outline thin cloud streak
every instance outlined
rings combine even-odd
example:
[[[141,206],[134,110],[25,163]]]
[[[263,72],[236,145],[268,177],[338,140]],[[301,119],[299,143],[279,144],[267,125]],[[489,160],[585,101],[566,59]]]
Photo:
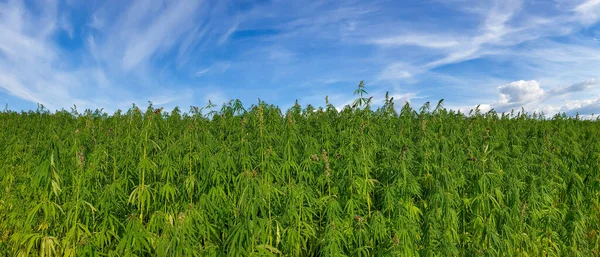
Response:
[[[210,68],[206,68],[206,69],[201,70],[195,73],[196,76],[201,76],[210,71]]]

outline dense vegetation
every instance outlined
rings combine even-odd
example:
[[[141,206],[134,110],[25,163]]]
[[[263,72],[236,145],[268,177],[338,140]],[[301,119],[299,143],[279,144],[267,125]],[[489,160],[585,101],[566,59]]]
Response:
[[[373,108],[361,82],[355,103],[339,111],[329,103],[323,108],[296,105],[286,112],[260,101],[246,110],[239,101],[231,101],[216,112],[214,104],[203,108],[192,107],[188,114],[176,109],[168,113],[151,105],[144,111],[135,106],[125,113],[61,111],[53,113],[40,109],[28,112],[4,111],[0,118],[0,256],[254,256],[258,255],[293,256],[600,256],[600,127],[596,121],[558,115],[550,119],[520,112],[507,114],[473,112],[467,115],[444,109],[440,103],[432,109],[428,104],[415,111],[407,104],[397,109],[389,98],[378,108]]]

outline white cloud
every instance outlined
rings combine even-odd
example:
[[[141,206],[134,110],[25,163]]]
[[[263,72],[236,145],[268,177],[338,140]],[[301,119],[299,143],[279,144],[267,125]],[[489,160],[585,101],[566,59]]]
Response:
[[[600,113],[600,96],[596,99],[580,99],[562,100],[558,97],[568,94],[580,92],[588,92],[589,97],[590,90],[600,88],[600,80],[596,79],[589,79],[566,87],[554,88],[549,90],[545,90],[541,87],[539,82],[534,80],[526,81],[517,81],[498,87],[500,95],[500,100],[490,105],[498,111],[505,112],[523,107],[528,111],[541,111],[547,114],[552,115],[561,112],[565,112],[572,115],[576,112],[583,114]]]
[[[472,11],[480,16],[482,20],[480,26],[474,30],[466,30],[459,36],[442,33],[443,36],[439,36],[441,31],[434,31],[434,34],[424,34],[421,32],[408,33],[401,36],[392,36],[385,39],[381,39],[375,42],[387,42],[392,43],[398,41],[405,41],[405,44],[411,44],[434,48],[450,48],[450,53],[464,53],[462,54],[453,54],[459,56],[469,56],[468,52],[478,52],[483,44],[498,43],[504,40],[505,36],[516,30],[507,24],[515,14],[519,12],[521,5],[520,1],[509,1],[492,1],[490,5],[483,8]]]
[[[573,9],[578,14],[578,18],[583,24],[587,25],[591,25],[597,22],[600,17],[600,0],[587,0],[582,3]]]
[[[133,33],[132,37],[127,37],[126,45],[123,54],[121,65],[124,70],[128,71],[135,67],[141,62],[146,60],[161,48],[164,48],[172,45],[176,39],[189,29],[189,22],[194,16],[200,2],[191,0],[187,1],[179,1],[173,4],[169,4],[165,10],[159,12],[154,9],[149,9],[152,4],[141,1],[131,6],[128,12],[130,14],[135,13],[135,15],[125,17],[126,24],[121,28],[121,33],[129,34],[135,31],[142,31],[139,33]],[[149,15],[157,15],[152,23],[147,27],[142,27],[145,18],[149,17]]]
[[[481,113],[485,113],[488,112],[493,109],[493,105],[491,104],[480,104],[478,105],[460,105],[456,106],[452,105],[447,105],[446,108],[450,110],[459,111],[464,114],[468,114],[478,108]]]
[[[63,49],[59,49],[54,40],[53,35],[57,30],[69,30],[66,16],[58,14],[56,3],[52,1],[34,2],[42,12],[34,14],[19,1],[0,2],[0,72],[0,90],[18,98],[34,103],[41,103],[51,110],[69,107],[76,103],[80,109],[89,109],[105,107],[105,110],[130,107],[131,102],[146,104],[146,100],[139,100],[144,98],[155,99],[162,103],[168,103],[175,99],[183,101],[194,94],[188,92],[184,96],[179,92],[172,92],[163,88],[151,88],[152,93],[139,94],[135,87],[128,88],[119,86],[128,82],[123,81],[116,84],[114,77],[122,75],[114,70],[113,65],[116,58],[111,58],[112,50],[122,45],[132,43],[127,40],[113,44],[111,40],[98,41],[96,37],[92,34],[85,36],[88,53],[84,57],[81,65],[73,65],[70,58]],[[167,24],[173,15],[162,15]],[[148,31],[161,32],[155,26]],[[103,67],[105,62],[109,64],[108,69]],[[185,9],[180,6],[178,10]],[[136,38],[132,36],[125,39]]]
[[[484,99],[504,98],[489,105],[504,108],[525,104],[532,109],[563,108],[556,100],[570,98],[583,106],[593,106],[584,95],[597,89],[595,81],[563,86],[573,82],[596,76],[600,53],[597,42],[574,33],[597,22],[600,1],[561,1],[561,6],[549,11],[528,9],[531,3],[498,0],[484,1],[443,1],[451,11],[449,16],[411,18],[412,14],[398,13],[396,1],[383,0],[377,3],[352,1],[330,1],[302,2],[274,1],[254,6],[247,10],[232,10],[230,1],[206,1],[182,0],[159,4],[151,0],[136,0],[120,9],[101,4],[81,28],[68,24],[68,16],[51,1],[32,3],[42,6],[40,13],[34,13],[18,1],[0,2],[0,88],[8,93],[26,100],[61,107],[74,102],[96,106],[145,98],[171,103],[178,93],[168,88],[193,86],[163,83],[182,73],[191,75],[184,77],[215,75],[230,70],[251,89],[262,81],[299,85],[317,78],[334,78],[338,82],[364,79],[373,84],[377,93],[386,86],[403,84],[409,88],[389,90],[397,101],[417,99],[413,82],[428,79],[435,72],[455,78],[451,90],[456,89],[459,81],[468,81],[461,90],[470,91],[469,96]],[[70,49],[61,49],[52,37],[61,30],[84,39],[83,55],[76,62]],[[483,66],[465,74],[450,65],[480,58],[498,62],[499,66]],[[231,40],[237,30],[275,31],[267,37],[250,37],[246,40]],[[232,60],[216,59],[222,53],[213,49],[225,47],[243,49],[242,54],[235,53]],[[553,41],[553,36],[570,36],[566,41]],[[522,77],[536,80],[509,83]],[[448,72],[441,68],[447,65],[456,73]],[[340,82],[328,87],[340,90]],[[318,95],[321,99],[326,89],[319,89]],[[433,88],[423,88],[427,94],[432,94]],[[337,104],[347,103],[346,98],[340,98]],[[499,85],[506,85],[497,92],[493,90]],[[268,94],[275,89],[263,89]],[[264,73],[259,69],[266,66]]]
[[[69,38],[73,39],[74,35],[74,29],[72,25],[69,20],[69,17],[66,15],[62,15],[64,16],[61,16],[60,24],[62,29],[69,35]]]
[[[204,103],[208,103],[210,99],[212,103],[217,105],[217,108],[221,107],[221,105],[229,101],[224,92],[222,91],[217,87],[210,87],[205,90],[210,91],[208,93],[204,95]]]
[[[97,68],[95,68],[91,70],[91,74],[94,79],[95,79],[99,88],[108,89],[112,84],[111,82],[104,71],[104,70]]]
[[[538,101],[542,99],[545,93],[543,89],[540,88],[540,83],[534,80],[528,81],[519,80],[499,87],[498,89],[501,94],[501,98],[500,103],[509,104],[522,104],[534,101]]]
[[[49,107],[54,106],[50,98],[61,97],[61,93],[68,97],[69,85],[60,83],[67,83],[71,80],[70,75],[64,73],[52,72],[52,65],[57,61],[57,53],[52,44],[48,43],[50,32],[56,28],[53,24],[57,24],[56,14],[51,12],[57,8],[51,3],[45,3],[43,11],[39,19],[28,20],[27,12],[24,6],[19,2],[0,3],[1,14],[0,19],[0,61],[0,85],[7,93],[31,102],[41,103]],[[34,30],[37,26],[38,30]]]
[[[336,78],[326,78],[324,79],[317,79],[316,82],[318,83],[327,85],[328,84],[332,84],[341,82],[345,81],[344,79]]]
[[[569,115],[581,114],[585,115],[589,115],[593,114],[597,115],[600,114],[600,98],[595,99],[579,100],[572,101],[568,101],[566,105],[562,109],[561,107],[561,112],[565,112]]]
[[[551,94],[556,96],[561,95],[579,92],[581,92],[594,88],[600,88],[600,79],[590,79],[577,83],[576,83],[567,87],[560,88],[549,91]]]
[[[239,22],[235,22],[221,37],[218,42],[219,46],[220,45],[226,42],[229,38],[237,29],[239,25]]]
[[[227,61],[225,62],[220,61],[222,62],[216,62],[206,68],[204,68],[194,73],[195,76],[199,77],[204,75],[210,72],[211,73],[222,73],[226,71],[230,68],[231,64],[231,63]]]
[[[600,60],[600,52],[596,41],[574,34],[581,29],[581,25],[590,26],[597,23],[600,18],[600,0],[577,1],[566,1],[557,7],[556,13],[530,9],[530,2],[526,5],[521,1],[441,1],[450,8],[465,11],[465,17],[473,18],[474,13],[480,22],[478,27],[472,28],[449,26],[445,23],[434,23],[423,29],[419,29],[420,24],[406,24],[411,30],[382,30],[376,39],[367,42],[379,48],[382,56],[391,55],[397,59],[388,58],[377,78],[403,84],[421,80],[431,81],[431,74],[440,72],[438,68],[473,60],[486,58],[486,63],[494,64],[496,60],[500,66],[487,65],[468,73],[442,74],[451,80],[455,88],[462,88],[463,94],[479,98],[481,110],[507,111],[524,107],[528,110],[550,113],[579,111],[588,113],[595,108],[595,113],[600,112],[596,99],[584,99],[594,93],[600,93],[598,80],[588,80],[566,86],[560,86],[570,83],[597,76],[597,64]],[[526,76],[539,79],[529,81],[501,82],[505,84],[497,89],[498,95],[480,85],[490,85],[492,81],[506,80],[499,74],[503,69],[508,76]],[[454,106],[463,111],[473,109],[477,104]],[[553,41],[554,36],[568,36],[570,40],[561,42]],[[495,95],[499,100],[481,101],[485,99],[492,99]],[[473,77],[481,78],[481,81],[471,81]],[[473,98],[464,100],[471,102],[479,101]],[[409,46],[417,46],[428,49],[417,49]],[[448,91],[438,93],[443,97]],[[488,66],[495,70],[487,71]],[[503,68],[506,64],[511,68]]]
[[[395,35],[383,37],[369,42],[381,46],[392,46],[413,45],[438,50],[442,56],[429,61],[425,58],[417,58],[404,63],[400,69],[396,63],[388,64],[381,73],[379,78],[395,81],[406,79],[444,65],[453,64],[475,59],[498,52],[498,48],[507,45],[512,46],[529,39],[523,38],[525,28],[513,28],[507,25],[510,20],[520,9],[521,5],[520,1],[496,1],[491,5],[484,8],[468,10],[481,16],[482,20],[481,25],[474,31],[466,31],[460,36],[448,35],[440,30],[433,31],[430,35],[419,32],[405,32],[399,36]],[[409,67],[413,72],[406,71]]]
[[[93,14],[92,17],[92,21],[87,25],[97,30],[99,30],[103,28],[104,26],[104,21],[99,18],[97,14]]]
[[[207,26],[197,25],[193,30],[187,33],[187,35],[182,41],[177,51],[177,65],[179,69],[184,65],[188,63],[192,59],[192,54],[190,53],[193,47],[197,45],[205,36],[208,30]]]
[[[367,42],[381,47],[413,45],[431,49],[427,52],[412,58],[410,54],[403,56],[404,70],[411,66],[412,72],[405,72],[397,69],[398,66],[394,63],[387,64],[381,73],[397,75],[385,76],[391,80],[404,80],[408,78],[414,79],[417,74],[424,74],[428,71],[447,65],[460,63],[485,57],[490,58],[501,58],[508,55],[518,55],[523,54],[538,58],[569,58],[575,61],[581,60],[559,50],[547,48],[548,44],[531,49],[538,53],[534,56],[528,51],[520,51],[513,48],[524,43],[535,41],[549,37],[567,35],[577,29],[579,25],[573,22],[580,13],[599,9],[598,0],[587,1],[576,8],[580,12],[571,15],[565,14],[553,16],[543,16],[531,14],[529,9],[524,11],[522,1],[512,0],[510,1],[483,1],[475,3],[468,1],[455,1],[449,4],[454,8],[461,9],[471,14],[475,14],[480,18],[481,24],[476,28],[472,29],[462,28],[450,34],[445,30],[446,24],[440,23],[443,28],[425,30],[430,32],[425,34],[422,30],[404,31],[394,34],[387,33]],[[599,60],[599,55],[582,55],[581,58]],[[594,16],[589,22],[597,22],[598,17]],[[530,59],[523,63],[534,61],[536,59]],[[571,44],[572,48],[577,44]]]
[[[582,92],[587,92],[588,98],[593,89],[600,89],[600,80],[596,79],[590,79],[581,82],[575,83],[569,86],[556,88],[546,89],[542,88],[539,82],[535,80],[523,81],[525,80],[516,81],[497,87],[499,100],[495,101],[489,101],[479,104],[480,111],[484,113],[492,109],[498,112],[510,112],[511,110],[520,111],[522,107],[528,112],[544,113],[548,117],[560,113],[567,113],[567,115],[574,115],[578,113],[583,115],[600,114],[600,97],[584,99],[561,99],[561,96],[573,93]],[[447,108],[455,110],[459,110],[463,113],[468,113],[476,108],[477,104],[470,105],[448,105]]]
[[[398,93],[397,93],[390,95],[390,98],[393,98],[393,101],[398,104],[403,105],[407,102],[410,103],[412,99],[417,97],[417,94],[413,92],[409,93],[402,94]]]
[[[9,93],[22,99],[27,100],[32,102],[43,103],[35,94],[22,85],[20,81],[12,74],[6,73],[0,71],[0,87],[7,91]]]
[[[268,55],[270,60],[287,62],[292,61],[295,59],[295,53],[287,49],[280,46],[276,46],[278,47],[271,47],[268,51]]]
[[[389,65],[379,74],[378,79],[385,80],[397,80],[409,78],[412,76],[411,71],[413,68],[408,65],[404,63],[396,63]]]
[[[201,76],[210,71],[210,67],[205,69],[204,69],[196,72],[195,75],[196,76]]]
[[[87,38],[87,45],[90,54],[95,61],[99,61],[98,48],[96,45],[94,36],[90,35]]]

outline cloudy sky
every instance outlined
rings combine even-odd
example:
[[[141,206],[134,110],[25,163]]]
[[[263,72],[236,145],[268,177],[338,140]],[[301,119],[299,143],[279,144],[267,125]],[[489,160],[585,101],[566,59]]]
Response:
[[[492,108],[500,112],[523,107],[529,111],[542,111],[548,114],[560,113],[600,114],[600,0],[383,0],[367,1],[199,0],[76,1],[32,0],[24,1],[0,0],[0,102],[15,110],[34,110],[40,102],[52,110],[71,107],[109,110],[128,109],[132,103],[147,107],[147,101],[168,108],[179,106],[188,111],[190,105],[204,106],[209,99],[219,104],[232,99],[240,99],[248,106],[257,102],[257,98],[287,108],[297,99],[303,104],[324,105],[325,95],[339,108],[353,100],[352,92],[360,80],[365,80],[369,92],[379,103],[388,90],[399,106],[406,101],[417,107],[428,101],[436,102],[444,97],[446,107],[465,110],[480,104],[484,110]]]

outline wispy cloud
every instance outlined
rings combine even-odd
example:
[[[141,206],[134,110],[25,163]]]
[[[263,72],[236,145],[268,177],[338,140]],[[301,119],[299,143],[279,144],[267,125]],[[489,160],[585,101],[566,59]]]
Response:
[[[404,63],[394,63],[389,65],[379,74],[379,79],[388,80],[399,80],[409,78],[414,75],[410,72],[416,72],[414,71],[408,71],[415,68],[413,68],[413,67]],[[419,72],[421,71],[416,71]]]
[[[194,75],[198,77],[209,74],[209,73],[214,74],[220,74],[227,71],[230,67],[232,63],[228,62],[219,61],[210,65],[209,67],[198,70]]]
[[[237,30],[239,23],[237,22],[227,30],[220,38],[218,42],[219,45],[225,43],[233,33]]]
[[[295,53],[282,47],[278,46],[279,47],[270,47],[268,51],[269,59],[277,61],[281,61],[286,62],[293,61],[296,55]]]
[[[203,102],[206,94],[195,94],[203,89],[212,92],[212,97],[224,101],[226,96],[254,102],[257,97],[279,104],[292,102],[297,98],[322,104],[325,94],[338,106],[353,100],[352,92],[359,80],[366,80],[373,97],[380,98],[388,91],[396,100],[417,103],[445,98],[448,106],[464,107],[479,103],[486,108],[510,108],[524,105],[535,110],[589,110],[595,108],[593,94],[599,93],[595,80],[600,54],[599,36],[600,4],[599,0],[547,1],[510,0],[474,1],[459,0],[414,2],[386,0],[368,1],[259,1],[253,2],[176,0],[163,5],[151,0],[135,0],[115,6],[112,2],[92,1],[81,4],[15,0],[0,3],[0,95],[57,108],[69,107],[74,103],[82,107],[126,108],[132,101],[143,105],[148,100],[167,105]]]
[[[69,19],[68,15],[62,15],[59,22],[62,29],[68,34],[69,38],[73,39],[74,35],[74,29]]]
[[[157,14],[154,10],[147,8],[153,4],[140,1],[139,4],[135,4],[127,11],[127,15],[124,19],[124,26],[119,28],[118,35],[122,35],[126,43],[121,61],[122,67],[125,71],[129,71],[143,61],[149,58],[162,48],[168,48],[173,45],[178,38],[184,33],[190,29],[188,22],[193,16],[200,2],[196,1],[179,1],[172,5],[168,5],[166,9]],[[147,27],[142,27],[148,15],[153,15],[153,22]],[[136,33],[133,31],[141,31]]]
[[[206,68],[206,69],[201,70],[195,73],[196,76],[201,76],[210,71],[210,68]]]
[[[574,10],[578,15],[579,19],[586,25],[590,25],[596,23],[597,21],[600,17],[600,0],[587,0],[582,3],[575,8]]]
[[[104,26],[104,21],[100,19],[99,19],[97,14],[93,14],[91,18],[91,21],[87,25],[93,28],[98,30],[103,28]]]
[[[143,70],[148,68],[148,61],[159,53],[172,48],[175,43],[189,29],[186,25],[200,6],[199,1],[179,1],[162,9],[150,8],[151,4],[144,1],[138,1],[132,4],[127,11],[111,18],[117,22],[104,26],[105,17],[100,17],[104,12],[91,14],[91,22],[83,25],[96,29],[106,29],[105,33],[88,33],[83,36],[84,48],[83,62],[76,64],[78,58],[72,59],[70,49],[65,49],[56,42],[53,35],[59,30],[65,31],[72,39],[76,36],[67,10],[59,10],[57,2],[49,1],[35,3],[42,13],[32,13],[23,1],[11,1],[0,4],[0,50],[0,88],[6,93],[27,101],[43,104],[52,109],[64,108],[76,104],[82,108],[105,107],[105,110],[115,110],[119,108],[126,108],[133,102],[144,103],[148,100],[166,104],[180,98],[178,92],[149,85],[146,88],[151,90],[140,95],[137,76],[141,74],[151,74]],[[125,75],[133,70],[134,76]],[[146,76],[145,80],[152,79],[152,76],[141,75]],[[126,86],[133,81],[134,85]]]
[[[460,42],[451,38],[451,36],[443,36],[425,35],[411,34],[413,35],[399,36],[393,36],[385,38],[370,40],[372,43],[384,46],[397,46],[412,45],[419,46],[427,48],[447,48],[454,47],[460,44]]]

